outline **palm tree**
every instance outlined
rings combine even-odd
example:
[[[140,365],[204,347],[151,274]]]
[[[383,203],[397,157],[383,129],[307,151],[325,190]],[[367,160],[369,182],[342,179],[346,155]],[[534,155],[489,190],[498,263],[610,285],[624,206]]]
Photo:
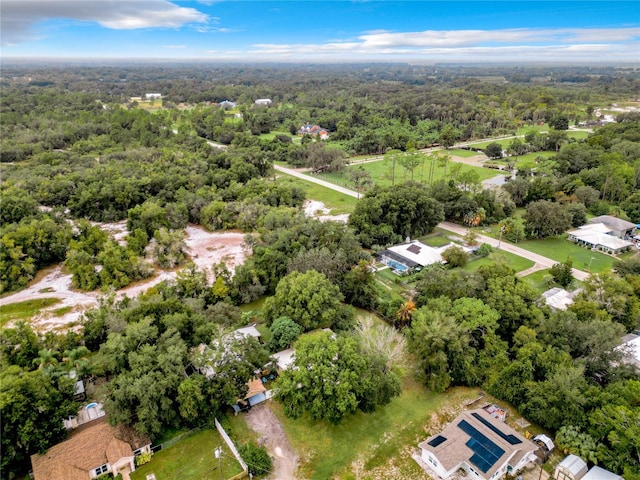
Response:
[[[41,349],[38,353],[38,357],[33,360],[33,364],[38,366],[38,370],[48,370],[54,368],[58,365],[59,361],[56,357],[59,356],[59,352],[53,350],[47,349]]]
[[[408,300],[408,301],[401,305],[396,315],[398,321],[396,326],[402,327],[407,325],[410,323],[413,311],[417,308],[412,300]]]
[[[63,355],[63,363],[65,364],[68,371],[75,370],[79,377],[82,378],[88,374],[89,370],[89,356],[91,352],[84,346],[81,346],[74,349],[66,350]]]

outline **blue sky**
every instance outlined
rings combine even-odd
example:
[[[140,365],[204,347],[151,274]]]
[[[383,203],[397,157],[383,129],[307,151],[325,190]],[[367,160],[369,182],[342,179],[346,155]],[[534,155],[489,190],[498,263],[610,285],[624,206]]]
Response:
[[[2,58],[110,58],[280,62],[483,62],[640,63],[640,4],[637,0],[617,1],[598,0],[568,1],[418,1],[322,1],[112,0],[3,0],[0,4]]]

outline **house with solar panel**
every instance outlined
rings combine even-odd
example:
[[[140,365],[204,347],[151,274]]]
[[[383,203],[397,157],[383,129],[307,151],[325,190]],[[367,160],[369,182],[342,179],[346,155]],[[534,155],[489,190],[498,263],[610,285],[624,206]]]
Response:
[[[418,445],[421,450],[420,458],[416,458],[420,464],[441,479],[451,478],[460,470],[465,471],[469,479],[494,480],[504,477],[507,473],[512,475],[536,460],[536,451],[539,447],[503,422],[493,416],[482,408],[470,411],[464,411],[440,433],[431,437]]]

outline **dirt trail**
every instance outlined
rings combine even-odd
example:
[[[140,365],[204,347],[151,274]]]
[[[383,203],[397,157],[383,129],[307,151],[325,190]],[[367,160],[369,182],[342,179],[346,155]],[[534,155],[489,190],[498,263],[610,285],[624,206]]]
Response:
[[[64,328],[70,323],[78,321],[85,310],[96,307],[102,294],[98,292],[82,292],[71,289],[71,274],[63,274],[61,266],[55,266],[45,276],[25,289],[0,299],[0,306],[23,301],[45,298],[57,298],[62,301],[49,308],[42,311],[40,315],[31,320],[31,324],[34,329],[44,332]],[[223,260],[231,272],[237,266],[243,263],[247,253],[243,250],[244,234],[239,232],[208,232],[199,227],[191,225],[186,228],[186,242],[191,259],[199,269],[211,274],[211,266]],[[134,297],[162,281],[176,278],[177,271],[167,271],[159,270],[155,276],[147,280],[117,291],[117,297],[129,296]],[[122,234],[119,224],[99,224],[103,228],[117,238]],[[59,316],[53,314],[53,311],[64,307],[71,307],[69,311]]]
[[[265,446],[274,460],[274,471],[268,478],[272,480],[296,480],[295,472],[297,468],[298,461],[298,457],[292,448],[280,422],[270,409],[268,403],[263,403],[254,407],[245,414],[246,421],[249,427],[254,431],[259,434],[259,442]]]

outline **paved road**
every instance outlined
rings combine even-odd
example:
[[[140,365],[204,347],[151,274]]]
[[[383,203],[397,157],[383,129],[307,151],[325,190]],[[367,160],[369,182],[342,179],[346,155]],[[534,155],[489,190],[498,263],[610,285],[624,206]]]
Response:
[[[500,249],[524,258],[528,259],[545,268],[549,268],[558,262],[554,260],[513,245],[504,241],[500,241],[484,235],[478,235],[478,240]],[[326,187],[353,197],[358,198],[358,193],[351,190],[331,183],[312,176],[301,173],[293,169],[275,165],[274,168],[278,171]],[[467,232],[467,228],[448,222],[443,222],[438,225],[439,228],[464,236]],[[589,277],[589,273],[576,269],[572,269],[573,276],[579,280],[584,280]]]
[[[327,181],[322,180],[316,177],[302,173],[293,169],[288,168],[277,165],[273,165],[275,170],[316,184],[326,187],[347,195],[351,196],[355,198],[359,198],[359,194],[352,190],[339,186]]]

